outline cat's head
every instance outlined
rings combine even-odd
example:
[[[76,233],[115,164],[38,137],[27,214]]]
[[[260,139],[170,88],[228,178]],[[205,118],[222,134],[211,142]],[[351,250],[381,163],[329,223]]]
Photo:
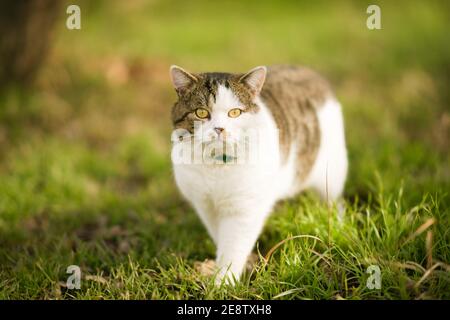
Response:
[[[197,138],[205,140],[215,139],[224,140],[235,140],[238,132],[258,127],[259,123],[257,100],[264,83],[267,71],[265,66],[257,67],[244,74],[218,73],[191,73],[177,66],[171,66],[170,73],[173,85],[178,95],[178,99],[172,110],[172,120],[174,129],[184,129]]]

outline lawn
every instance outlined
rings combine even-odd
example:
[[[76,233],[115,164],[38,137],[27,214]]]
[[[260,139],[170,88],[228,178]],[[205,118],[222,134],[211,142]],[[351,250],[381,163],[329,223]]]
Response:
[[[450,299],[450,90],[450,43],[448,39],[450,8],[448,1],[376,2],[382,10],[382,30],[366,29],[368,1],[307,3],[295,1],[149,1],[116,1],[80,2],[82,30],[67,30],[64,7],[49,54],[33,88],[9,87],[0,94],[0,299]],[[236,287],[215,287],[212,279],[199,273],[199,262],[214,258],[214,245],[192,208],[182,199],[175,186],[170,163],[170,109],[176,98],[167,71],[172,63],[194,71],[219,71],[242,72],[255,66],[281,63],[308,65],[329,78],[344,108],[350,167],[344,197],[347,208],[343,221],[338,220],[335,208],[320,204],[310,192],[278,204],[258,241],[253,264]],[[67,266],[81,267],[81,289],[67,289]],[[377,266],[381,272],[381,288],[370,288],[368,266]]]

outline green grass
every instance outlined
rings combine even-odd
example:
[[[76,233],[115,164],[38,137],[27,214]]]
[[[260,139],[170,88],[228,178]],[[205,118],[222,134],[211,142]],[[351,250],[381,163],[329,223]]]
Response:
[[[0,299],[401,299],[450,299],[450,189],[449,152],[450,120],[449,105],[450,45],[448,41],[449,7],[447,2],[381,2],[383,30],[371,31],[365,28],[367,2],[319,3],[313,6],[291,2],[248,1],[215,3],[211,2],[136,1],[131,3],[81,2],[82,31],[67,31],[61,19],[50,56],[32,90],[12,88],[0,95]],[[260,64],[287,63],[310,65],[330,79],[344,107],[351,169],[344,196],[348,208],[342,224],[337,220],[335,210],[321,205],[313,195],[308,193],[277,205],[255,249],[261,258],[235,288],[215,287],[211,279],[201,275],[195,270],[195,262],[214,258],[214,246],[194,212],[176,191],[170,167],[170,109],[175,97],[168,78],[168,66],[174,62],[194,71],[203,70],[244,71]],[[81,290],[70,290],[65,287],[67,266],[75,264],[82,268]],[[381,290],[367,289],[367,267],[376,264],[382,271]],[[267,262],[263,259],[274,246],[286,239],[273,253]]]

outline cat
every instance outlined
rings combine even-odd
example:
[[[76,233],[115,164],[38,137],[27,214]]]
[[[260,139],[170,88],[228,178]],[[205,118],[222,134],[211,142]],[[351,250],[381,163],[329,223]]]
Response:
[[[221,73],[191,73],[178,66],[170,66],[171,79],[179,100],[174,104],[171,115],[174,130],[172,156],[174,177],[180,192],[193,206],[216,246],[216,283],[234,284],[239,280],[247,260],[264,226],[265,221],[278,201],[295,195],[308,188],[316,191],[323,200],[331,202],[339,200],[344,188],[348,165],[343,118],[340,105],[326,80],[309,68],[293,66],[259,66],[244,74]],[[242,133],[247,130],[257,131],[264,139],[256,140],[259,144],[256,161],[237,161],[232,145],[242,140]],[[201,150],[214,142],[218,146],[232,142],[231,148],[213,148],[206,153]],[[199,156],[191,157],[195,150],[200,150]]]

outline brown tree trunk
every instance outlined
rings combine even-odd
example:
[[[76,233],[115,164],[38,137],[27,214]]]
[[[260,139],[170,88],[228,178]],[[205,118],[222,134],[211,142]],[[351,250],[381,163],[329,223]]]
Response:
[[[62,1],[54,0],[6,0],[0,2],[0,88],[8,84],[13,83],[21,85],[29,85],[33,80],[47,53],[51,39],[53,27],[58,16],[63,14],[61,5]]]

